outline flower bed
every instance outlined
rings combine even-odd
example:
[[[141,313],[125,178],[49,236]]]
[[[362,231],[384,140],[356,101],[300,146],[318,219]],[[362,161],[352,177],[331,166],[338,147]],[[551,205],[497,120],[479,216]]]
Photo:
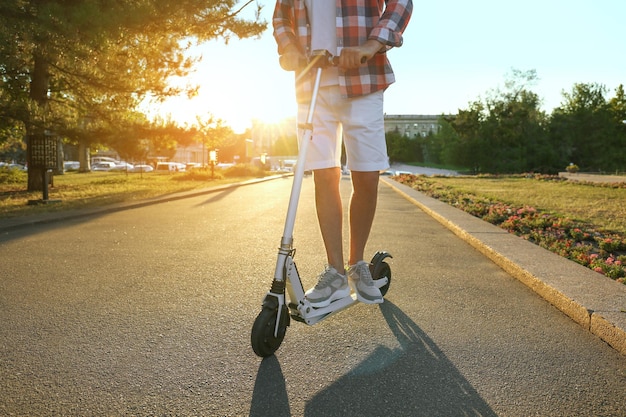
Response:
[[[626,238],[616,233],[597,230],[593,225],[578,222],[552,214],[544,213],[532,206],[516,207],[509,204],[462,192],[422,176],[403,174],[395,177],[396,180],[430,196],[452,205],[488,222],[498,226],[557,254],[574,261],[619,282],[626,284]],[[539,178],[543,180],[558,180],[554,178]]]

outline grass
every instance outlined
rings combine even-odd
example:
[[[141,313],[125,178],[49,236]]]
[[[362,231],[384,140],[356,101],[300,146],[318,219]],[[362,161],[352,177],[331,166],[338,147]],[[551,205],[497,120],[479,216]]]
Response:
[[[86,173],[70,172],[53,177],[53,186],[49,186],[49,200],[59,200],[53,204],[44,204],[28,205],[29,200],[42,200],[42,191],[26,192],[27,174],[22,172],[0,172],[0,218],[7,218],[32,215],[39,213],[94,207],[124,202],[128,202],[181,192],[211,187],[265,175],[261,171],[251,168],[240,170],[216,171],[213,179],[209,171],[193,171],[185,173],[166,174],[156,173],[94,172]]]
[[[437,182],[462,192],[471,193],[499,201],[519,206],[531,206],[543,211],[594,225],[599,229],[626,234],[626,188],[613,186],[565,181],[551,181],[539,180],[533,177],[505,177],[499,178],[459,177],[438,177]]]

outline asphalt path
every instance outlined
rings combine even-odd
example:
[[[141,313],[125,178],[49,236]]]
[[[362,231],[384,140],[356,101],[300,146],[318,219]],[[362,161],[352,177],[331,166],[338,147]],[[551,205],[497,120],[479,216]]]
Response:
[[[0,415],[35,416],[557,416],[625,416],[626,358],[568,318],[387,186],[381,183],[379,209],[367,251],[388,250],[391,254],[392,282],[385,301],[380,307],[359,304],[312,327],[293,321],[277,354],[263,360],[254,355],[249,342],[251,327],[270,284],[283,225],[291,181],[289,177],[166,203],[69,220],[10,229],[0,235]],[[296,263],[306,286],[313,284],[324,263],[324,253],[314,214],[311,177],[305,179],[295,231]],[[346,178],[342,182],[347,200],[350,183]]]

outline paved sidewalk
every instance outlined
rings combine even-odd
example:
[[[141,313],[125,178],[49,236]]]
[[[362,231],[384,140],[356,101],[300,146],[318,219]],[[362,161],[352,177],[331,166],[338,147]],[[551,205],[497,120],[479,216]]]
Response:
[[[451,206],[427,196],[409,187],[382,176],[382,182],[396,191],[478,250],[508,273],[522,282],[546,300],[555,306],[584,328],[596,335],[622,354],[626,356],[626,286],[561,257]],[[0,232],[29,225],[55,222],[102,213],[112,212],[222,191],[228,189],[284,177],[280,175],[212,188],[176,194],[137,202],[121,204],[86,210],[76,210],[0,220]]]
[[[626,176],[616,175],[605,175],[582,173],[576,173],[560,172],[558,175],[571,181],[582,182],[610,183],[617,183],[626,182]]]

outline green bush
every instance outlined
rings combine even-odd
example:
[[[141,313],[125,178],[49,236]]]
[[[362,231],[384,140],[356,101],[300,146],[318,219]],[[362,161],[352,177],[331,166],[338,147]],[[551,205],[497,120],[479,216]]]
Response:
[[[576,173],[579,171],[579,167],[575,164],[571,164],[566,167],[566,171],[569,173]]]
[[[260,178],[265,176],[265,171],[263,168],[249,164],[237,164],[224,170],[224,177],[255,177]]]
[[[11,169],[4,167],[0,169],[0,184],[14,184],[23,183],[27,181],[27,173],[23,171],[16,169]]]
[[[266,173],[262,168],[251,164],[237,164],[225,169],[216,168],[212,170],[210,167],[206,168],[196,168],[176,175],[172,178],[179,181],[209,181],[213,179],[218,179],[244,177],[264,177]]]
[[[224,176],[221,170],[215,169],[213,175],[210,168],[196,168],[185,172],[174,177],[175,180],[184,181],[209,181],[213,179],[223,179]]]

